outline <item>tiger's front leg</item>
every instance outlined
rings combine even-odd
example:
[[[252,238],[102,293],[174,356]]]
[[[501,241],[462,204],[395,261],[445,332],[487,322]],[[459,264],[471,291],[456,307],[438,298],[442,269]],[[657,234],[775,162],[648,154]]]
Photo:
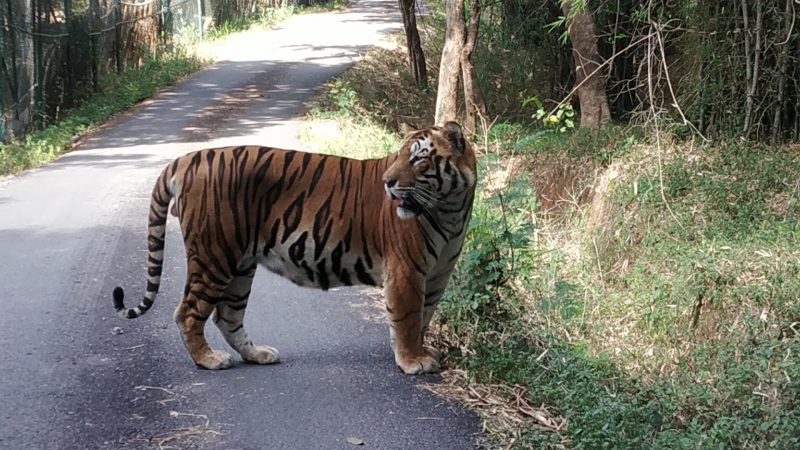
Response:
[[[385,284],[385,294],[390,325],[390,339],[395,355],[396,363],[405,374],[417,374],[438,372],[440,368],[437,352],[427,349],[423,345],[423,316],[424,282],[422,276],[411,276],[395,275],[389,277]]]

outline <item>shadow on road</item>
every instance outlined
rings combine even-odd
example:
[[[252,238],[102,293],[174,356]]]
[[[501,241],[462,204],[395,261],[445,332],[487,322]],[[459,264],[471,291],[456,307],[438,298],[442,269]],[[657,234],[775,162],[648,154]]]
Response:
[[[102,227],[44,232],[21,229],[0,229],[0,242],[14,242],[7,250],[21,254],[17,268],[0,267],[0,282],[12,298],[32,297],[30,302],[7,305],[0,319],[1,329],[27,338],[13,346],[0,346],[0,356],[4,361],[4,382],[0,384],[0,394],[6,403],[18,406],[4,412],[0,448],[49,448],[56,438],[60,448],[157,448],[159,440],[169,438],[177,447],[224,448],[330,448],[352,436],[377,444],[376,448],[409,448],[406,444],[454,448],[447,443],[472,441],[471,430],[477,429],[476,417],[415,387],[419,383],[439,381],[439,376],[408,377],[399,373],[389,346],[387,326],[364,318],[382,316],[382,309],[356,287],[328,292],[294,287],[287,281],[261,270],[257,274],[246,322],[254,341],[279,347],[283,357],[280,365],[260,366],[240,363],[226,371],[197,370],[184,349],[171,315],[181,296],[185,257],[175,221],[169,222],[162,287],[154,307],[147,314],[133,321],[115,316],[109,292],[117,285],[125,286],[130,303],[138,300],[145,285],[146,237],[143,225],[140,232]],[[46,273],[49,265],[69,266],[34,289],[13,280],[24,279],[24,271]],[[210,322],[206,329],[211,346],[231,352]],[[446,420],[470,425],[444,436],[437,431]],[[185,436],[175,431],[189,427],[196,431]]]

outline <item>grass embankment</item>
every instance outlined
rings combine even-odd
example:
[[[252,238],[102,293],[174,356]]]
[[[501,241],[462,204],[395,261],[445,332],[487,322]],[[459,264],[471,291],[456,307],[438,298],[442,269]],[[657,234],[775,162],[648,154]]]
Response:
[[[488,447],[510,448],[800,448],[800,184],[800,157],[795,148],[769,148],[742,142],[703,144],[666,139],[657,146],[651,130],[613,128],[596,135],[580,132],[562,134],[517,124],[497,124],[481,141],[480,184],[466,247],[440,312],[435,339],[448,353],[448,384],[437,388],[479,408],[491,433]],[[324,151],[353,156],[354,148],[373,147],[374,155],[396,149],[395,119],[414,114],[421,124],[429,114],[434,95],[417,93],[405,75],[403,51],[375,51],[333,84],[312,114],[308,137]],[[314,141],[314,128],[339,124],[341,137]]]
[[[189,43],[190,50],[178,51],[147,61],[138,69],[125,71],[118,74],[109,74],[103,81],[100,92],[92,96],[81,105],[66,113],[62,119],[41,130],[30,133],[20,141],[0,145],[0,175],[12,174],[48,163],[70,149],[79,135],[156,94],[162,88],[172,85],[211,62],[208,56],[214,53],[213,48],[218,42],[234,33],[252,29],[266,29],[296,14],[341,10],[347,6],[347,0],[333,0],[325,4],[302,8],[295,7],[267,8],[255,11],[248,17],[221,24],[208,33],[204,42]]]

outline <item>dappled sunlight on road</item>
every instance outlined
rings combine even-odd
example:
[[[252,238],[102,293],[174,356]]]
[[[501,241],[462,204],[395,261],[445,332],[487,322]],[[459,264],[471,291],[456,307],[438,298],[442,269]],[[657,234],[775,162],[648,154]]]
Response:
[[[326,14],[306,14],[293,17],[274,30],[254,30],[233,35],[209,47],[218,62],[193,78],[164,92],[114,121],[116,126],[100,135],[89,135],[83,139],[82,149],[170,143],[196,143],[195,148],[222,145],[257,144],[299,149],[301,144],[297,137],[298,118],[305,113],[307,102],[312,99],[323,83],[351,65],[372,45],[393,46],[392,34],[402,30],[394,3],[385,1],[358,2],[348,11]]]

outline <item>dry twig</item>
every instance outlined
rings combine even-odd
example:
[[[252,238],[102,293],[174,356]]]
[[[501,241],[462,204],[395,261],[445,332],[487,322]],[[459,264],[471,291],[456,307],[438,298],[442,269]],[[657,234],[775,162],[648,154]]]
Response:
[[[560,432],[566,430],[567,422],[563,417],[555,416],[543,407],[535,407],[529,403],[527,390],[521,386],[508,386],[497,384],[477,384],[468,382],[466,371],[458,369],[451,369],[442,373],[443,382],[439,384],[426,384],[421,387],[444,398],[457,401],[476,411],[483,419],[483,426],[485,430],[494,435],[503,435],[518,439],[526,428],[532,427],[547,431]]]

